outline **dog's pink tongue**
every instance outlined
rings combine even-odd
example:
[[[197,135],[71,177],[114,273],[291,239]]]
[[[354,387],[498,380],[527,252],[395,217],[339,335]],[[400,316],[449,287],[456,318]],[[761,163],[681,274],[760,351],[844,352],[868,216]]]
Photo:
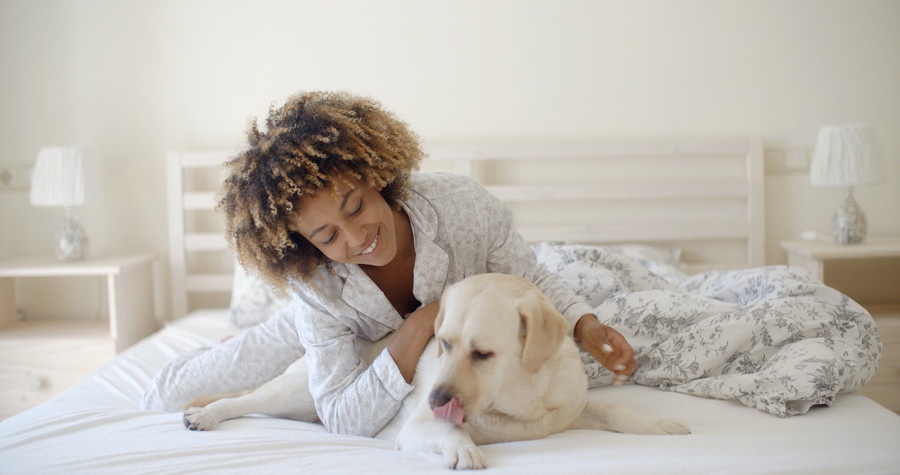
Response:
[[[457,426],[462,425],[465,414],[463,409],[459,404],[455,397],[444,405],[434,408],[434,414],[436,418],[445,420]]]

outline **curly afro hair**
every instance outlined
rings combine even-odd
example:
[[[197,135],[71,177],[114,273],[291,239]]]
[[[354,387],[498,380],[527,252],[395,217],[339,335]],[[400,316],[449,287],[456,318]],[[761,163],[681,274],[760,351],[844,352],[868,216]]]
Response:
[[[292,278],[308,282],[315,269],[323,264],[330,269],[331,262],[290,224],[290,219],[297,210],[297,201],[328,187],[334,188],[337,180],[356,179],[379,190],[389,204],[395,206],[406,197],[404,187],[412,171],[417,168],[424,155],[416,135],[403,123],[373,100],[340,92],[309,92],[291,96],[281,108],[270,107],[264,132],[260,130],[256,120],[252,120],[247,134],[249,147],[226,163],[227,173],[217,206],[226,215],[226,237],[240,264],[247,269],[256,269],[261,277],[279,291],[284,291]]]

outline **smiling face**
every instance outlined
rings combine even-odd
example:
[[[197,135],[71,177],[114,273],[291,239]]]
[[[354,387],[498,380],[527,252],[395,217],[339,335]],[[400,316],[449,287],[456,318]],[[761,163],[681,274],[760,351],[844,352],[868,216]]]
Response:
[[[354,180],[341,181],[333,188],[327,187],[308,197],[303,198],[299,203],[299,216],[291,221],[293,226],[314,246],[328,258],[339,263],[378,266],[384,266],[391,262],[397,254],[398,245],[395,221],[397,213],[403,212],[391,208],[376,188]]]

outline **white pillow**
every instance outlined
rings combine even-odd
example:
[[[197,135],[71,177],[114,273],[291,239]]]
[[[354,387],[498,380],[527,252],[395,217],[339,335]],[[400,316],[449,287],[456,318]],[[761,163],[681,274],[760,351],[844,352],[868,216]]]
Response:
[[[276,314],[288,304],[289,299],[278,295],[264,280],[255,275],[248,274],[240,265],[236,263],[230,307],[230,317],[233,324],[239,327],[249,327],[257,324]]]

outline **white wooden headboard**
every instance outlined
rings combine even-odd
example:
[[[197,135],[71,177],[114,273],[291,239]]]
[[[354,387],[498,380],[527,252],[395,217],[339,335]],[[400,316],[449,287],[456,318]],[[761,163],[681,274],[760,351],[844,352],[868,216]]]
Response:
[[[762,142],[754,139],[733,140],[688,140],[579,143],[528,143],[437,145],[425,146],[428,157],[423,164],[423,171],[446,171],[471,175],[512,208],[520,231],[527,241],[566,241],[597,245],[631,243],[678,247],[689,272],[764,265],[764,162]],[[224,176],[221,164],[234,154],[226,151],[185,152],[177,151],[168,153],[168,195],[172,316],[178,319],[192,309],[208,306],[225,306],[233,281],[233,263],[227,253],[222,220],[214,211],[216,194]]]

